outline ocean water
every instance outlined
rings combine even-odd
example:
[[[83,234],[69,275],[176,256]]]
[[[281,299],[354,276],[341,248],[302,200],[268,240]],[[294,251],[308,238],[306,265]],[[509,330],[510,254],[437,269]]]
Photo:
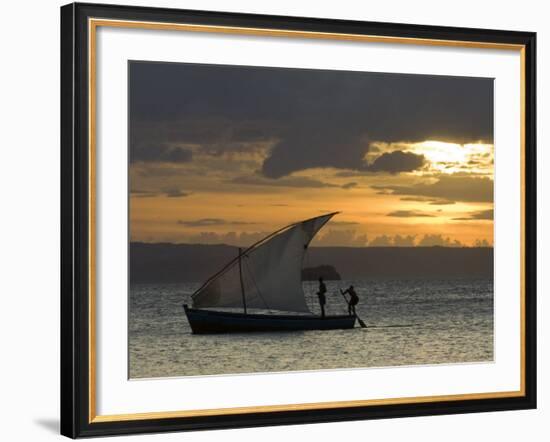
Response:
[[[327,281],[327,314],[345,314],[348,308],[337,290],[353,284],[360,298],[356,313],[367,323],[368,329],[357,328],[348,330],[210,335],[193,335],[182,307],[183,303],[191,304],[191,294],[200,284],[135,284],[130,287],[129,318],[129,376],[135,378],[291,371],[429,364],[493,361],[493,284],[491,279],[415,280],[373,280],[355,281]],[[312,312],[319,313],[316,282],[304,282],[304,291]]]

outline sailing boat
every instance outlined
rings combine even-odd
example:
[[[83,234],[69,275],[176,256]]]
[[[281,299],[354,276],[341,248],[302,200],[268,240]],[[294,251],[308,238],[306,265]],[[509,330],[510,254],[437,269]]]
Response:
[[[302,286],[302,263],[309,244],[318,231],[338,212],[334,212],[288,225],[272,233],[244,250],[240,249],[238,255],[220,270],[205,281],[201,287],[192,295],[192,307],[183,306],[193,333],[197,334],[214,333],[311,330],[350,329],[354,327],[356,317],[352,315],[317,316],[312,313],[307,305]],[[250,313],[249,309],[269,310],[269,313]],[[219,310],[225,308],[240,308],[242,312]]]

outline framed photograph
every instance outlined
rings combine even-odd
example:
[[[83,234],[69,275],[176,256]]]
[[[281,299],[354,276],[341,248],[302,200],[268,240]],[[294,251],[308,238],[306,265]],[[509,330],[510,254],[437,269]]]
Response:
[[[70,437],[259,426],[536,408],[535,33],[89,4],[71,4],[61,8],[61,433]]]

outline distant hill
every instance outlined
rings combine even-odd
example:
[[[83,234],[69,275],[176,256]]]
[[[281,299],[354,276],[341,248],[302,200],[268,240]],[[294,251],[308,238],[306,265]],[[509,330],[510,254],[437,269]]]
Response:
[[[302,281],[313,281],[318,280],[321,276],[325,280],[341,280],[341,276],[333,266],[329,265],[319,265],[321,266],[302,268]]]
[[[310,247],[307,262],[308,267],[331,266],[337,269],[342,279],[383,278],[448,278],[453,277],[470,278],[493,277],[493,248],[401,247],[366,247],[362,248],[342,247]],[[202,282],[222,267],[230,260],[238,255],[238,248],[226,245],[177,244],[165,243],[143,243],[135,242],[130,244],[130,283],[149,282],[157,283],[180,282]]]

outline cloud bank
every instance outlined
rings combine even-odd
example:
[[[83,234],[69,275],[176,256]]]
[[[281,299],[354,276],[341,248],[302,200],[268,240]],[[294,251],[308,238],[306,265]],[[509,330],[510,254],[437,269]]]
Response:
[[[268,178],[279,178],[301,170],[321,167],[394,173],[415,170],[422,166],[423,158],[404,152],[385,153],[370,165],[364,160],[371,141],[420,141],[432,139],[466,142],[484,140],[491,143],[493,136],[493,79],[479,78],[255,67],[143,62],[130,62],[130,134],[133,160],[140,161],[160,160],[189,161],[192,155],[184,149],[172,150],[163,146],[195,144],[205,151],[215,154],[248,149],[255,145],[269,145],[269,153],[262,164],[261,173]]]
[[[392,185],[384,186],[370,186],[374,189],[380,192],[395,195],[406,195],[426,197],[433,197],[451,201],[474,202],[493,202],[493,182],[490,178],[461,175],[441,175],[436,182],[428,184],[422,183],[409,186],[396,186]]]

